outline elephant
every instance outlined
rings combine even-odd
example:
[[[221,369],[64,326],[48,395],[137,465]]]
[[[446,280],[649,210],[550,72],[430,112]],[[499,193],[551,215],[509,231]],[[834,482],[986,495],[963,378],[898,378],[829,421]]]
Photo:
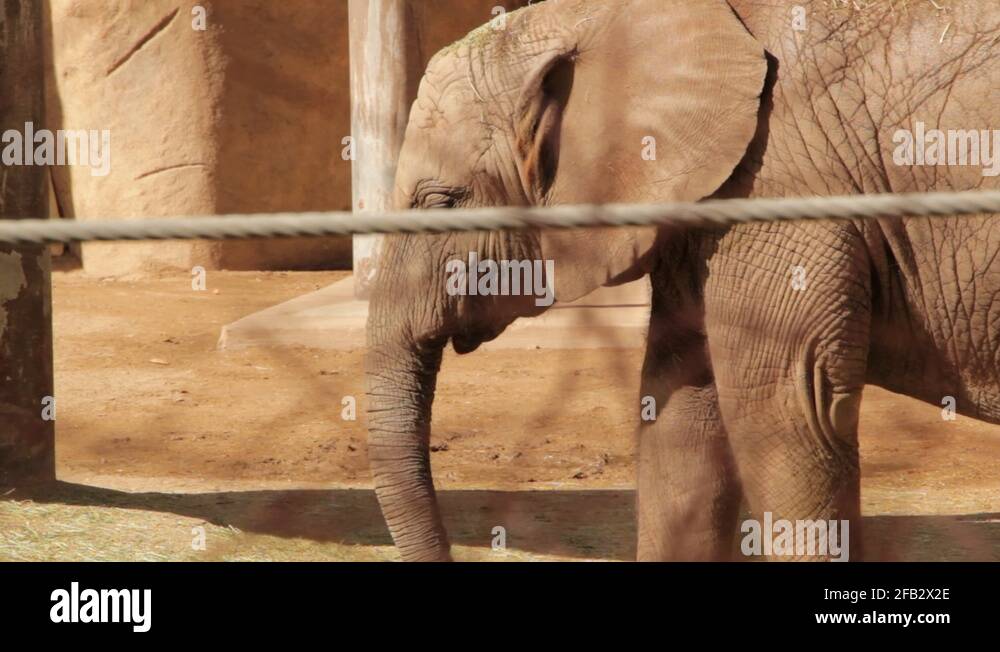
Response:
[[[745,223],[725,228],[646,227],[392,235],[384,243],[382,266],[370,303],[365,366],[371,466],[377,499],[403,560],[450,561],[450,547],[435,497],[428,450],[435,383],[447,342],[461,355],[498,336],[513,320],[545,311],[528,293],[458,293],[448,290],[448,262],[475,252],[480,260],[552,260],[555,302],[571,302],[597,288],[649,276],[653,296],[640,393],[655,398],[656,418],[639,426],[636,500],[639,560],[720,560],[733,558],[741,504],[753,514],[799,522],[845,522],[851,526],[850,560],[861,559],[858,423],[863,388],[869,383],[937,405],[950,398],[958,414],[993,423],[1000,421],[1000,333],[995,326],[1000,294],[1000,223],[990,215]],[[412,109],[396,174],[393,204],[398,209],[540,206],[987,189],[999,186],[988,165],[939,164],[923,134],[986,129],[1000,121],[999,16],[975,2],[957,3],[944,18],[933,3],[842,3],[823,0],[550,0],[510,14],[504,27],[485,26],[437,55],[428,66]],[[790,558],[831,559],[832,555],[794,555]]]

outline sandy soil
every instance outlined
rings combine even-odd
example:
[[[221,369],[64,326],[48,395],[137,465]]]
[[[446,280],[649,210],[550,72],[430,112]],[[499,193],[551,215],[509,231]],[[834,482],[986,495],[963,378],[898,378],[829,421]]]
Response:
[[[281,348],[218,352],[216,343],[221,326],[254,311],[335,282],[343,273],[209,273],[207,292],[192,291],[188,275],[140,280],[94,279],[73,271],[54,275],[58,486],[41,492],[14,491],[0,505],[0,558],[54,559],[392,559],[394,555],[371,492],[366,458],[360,353]],[[459,559],[631,558],[634,554],[633,458],[640,352],[532,350],[447,354],[434,413],[433,465]],[[939,410],[871,387],[866,393],[861,430],[865,544],[874,559],[1000,559],[1000,429],[968,420],[943,421]],[[509,551],[497,554],[489,549],[493,526],[507,527]],[[208,550],[192,550],[191,530],[202,526],[208,531]],[[344,396],[358,397],[358,421],[342,419]]]

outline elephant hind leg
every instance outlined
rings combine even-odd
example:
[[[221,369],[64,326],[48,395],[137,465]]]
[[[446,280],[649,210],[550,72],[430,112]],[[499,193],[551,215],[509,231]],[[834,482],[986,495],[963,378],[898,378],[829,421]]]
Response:
[[[750,226],[720,243],[706,287],[706,328],[721,413],[753,520],[740,526],[752,538],[755,525],[780,524],[762,536],[782,545],[748,549],[777,559],[860,559],[860,484],[858,434],[860,403],[867,372],[871,332],[872,296],[865,244],[849,222]],[[822,526],[839,537],[819,550],[785,549],[784,527],[789,524],[804,529],[803,535],[815,541]],[[803,538],[796,533],[791,542],[797,544]]]
[[[728,560],[733,556],[735,527],[741,500],[741,491],[728,441],[720,419],[714,383],[699,386],[686,386],[671,392],[655,421],[644,422],[639,432],[638,490],[637,499],[638,534],[638,560],[643,561],[709,561]]]
[[[789,365],[787,375],[774,377],[774,369],[781,368],[779,360],[769,360],[751,369],[737,358],[717,365],[720,408],[753,520],[742,523],[741,549],[745,555],[760,555],[779,560],[860,559],[860,471],[857,429],[863,385],[862,370],[853,384],[844,381],[842,359],[832,357],[818,360],[803,354],[799,365]],[[772,537],[768,544],[754,545],[753,536]],[[782,534],[789,526],[803,530],[792,535]],[[760,355],[760,351],[748,351],[748,356]]]

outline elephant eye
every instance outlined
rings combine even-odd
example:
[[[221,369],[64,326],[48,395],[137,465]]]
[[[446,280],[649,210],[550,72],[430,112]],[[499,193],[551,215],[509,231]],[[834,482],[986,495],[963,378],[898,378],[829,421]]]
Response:
[[[412,208],[423,209],[447,209],[455,207],[459,202],[464,193],[457,189],[447,188],[440,186],[435,187],[437,188],[420,190],[415,195],[412,204]]]
[[[433,192],[428,194],[423,198],[422,207],[429,209],[444,209],[453,208],[456,204],[457,199],[452,195],[445,193]]]

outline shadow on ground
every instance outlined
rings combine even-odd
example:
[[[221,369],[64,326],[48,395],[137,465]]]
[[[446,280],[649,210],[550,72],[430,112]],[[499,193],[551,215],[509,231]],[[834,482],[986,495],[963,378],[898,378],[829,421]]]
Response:
[[[36,504],[137,510],[197,518],[214,525],[278,537],[363,546],[388,546],[392,544],[372,491],[365,489],[236,491],[209,493],[134,493],[76,484],[60,482],[48,486],[6,493],[6,501],[31,501]],[[453,544],[489,549],[495,526],[505,527],[508,547],[530,553],[574,559],[632,560],[635,554],[634,492],[630,490],[539,490],[535,491],[443,490],[438,493]],[[945,561],[1000,561],[1000,513],[951,516],[869,516],[862,519],[867,560]]]

